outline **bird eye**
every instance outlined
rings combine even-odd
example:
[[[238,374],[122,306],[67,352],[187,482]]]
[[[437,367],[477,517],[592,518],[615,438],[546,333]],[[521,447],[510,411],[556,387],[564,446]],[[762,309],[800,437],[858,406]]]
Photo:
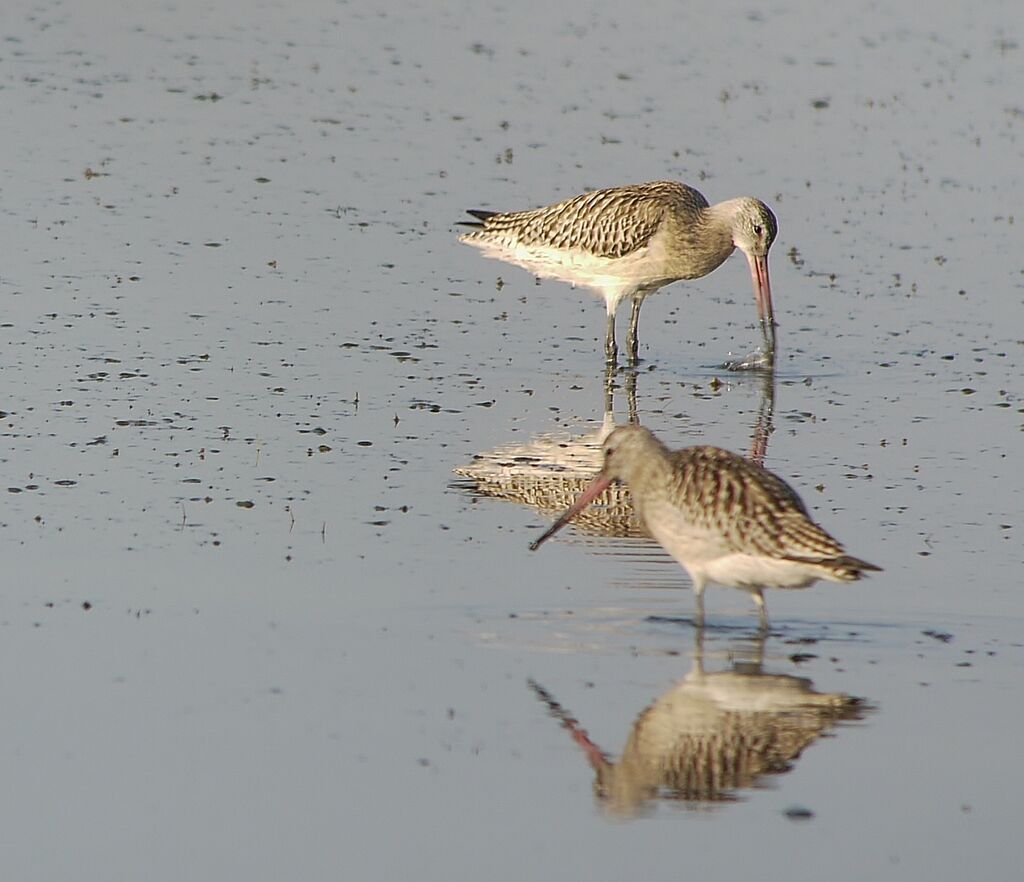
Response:
[[[754,224],[753,230],[756,236],[761,236],[763,232],[763,227],[758,224]]]

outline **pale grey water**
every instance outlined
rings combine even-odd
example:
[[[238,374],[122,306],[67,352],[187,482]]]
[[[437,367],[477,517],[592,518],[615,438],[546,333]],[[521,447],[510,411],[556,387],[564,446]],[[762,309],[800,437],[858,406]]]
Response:
[[[1017,3],[959,4],[932,15],[914,4],[618,4],[108,3],[8,3],[0,17],[0,185],[4,507],[0,519],[5,588],[0,604],[1,868],[5,879],[1016,879],[1020,865],[1022,616],[1020,538],[1024,262],[1016,213],[1021,202],[1024,54]],[[527,208],[598,186],[664,177],[688,180],[714,201],[750,192],[771,203],[781,222],[771,260],[782,350],[766,464],[796,485],[825,526],[886,571],[860,584],[773,595],[764,670],[867,699],[871,709],[810,745],[790,769],[712,809],[655,799],[631,821],[610,817],[594,799],[587,761],[526,684],[534,677],[615,757],[640,712],[690,671],[692,598],[683,572],[635,541],[566,538],[528,553],[547,518],[522,505],[477,498],[454,484],[453,470],[480,453],[552,432],[591,433],[602,419],[602,306],[587,295],[486,260],[454,240],[465,207]],[[747,269],[735,257],[709,278],[666,290],[644,306],[639,418],[673,446],[703,440],[749,451],[763,390],[755,376],[727,376],[713,366],[757,341]],[[709,591],[706,667],[724,671],[756,622],[741,592]]]

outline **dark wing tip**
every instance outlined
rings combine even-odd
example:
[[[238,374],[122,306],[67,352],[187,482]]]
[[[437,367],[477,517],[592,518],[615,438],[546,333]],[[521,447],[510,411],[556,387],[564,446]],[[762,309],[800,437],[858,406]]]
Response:
[[[882,568],[863,560],[849,556],[845,556],[835,561],[835,565],[843,572],[849,576],[850,580],[859,580],[863,574],[870,572],[881,572]]]
[[[843,581],[855,581],[860,579],[863,574],[870,572],[883,572],[882,568],[863,560],[847,555],[831,558],[816,558],[787,555],[780,558],[784,560],[822,566],[828,568]]]
[[[499,212],[486,210],[474,209],[468,209],[467,213],[476,218],[478,221],[459,221],[454,225],[468,227],[478,229],[484,228],[486,220],[500,213]]]

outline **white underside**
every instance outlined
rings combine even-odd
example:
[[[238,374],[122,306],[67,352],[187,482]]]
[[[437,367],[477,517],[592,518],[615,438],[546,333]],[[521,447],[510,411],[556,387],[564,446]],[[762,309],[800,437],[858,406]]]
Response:
[[[488,242],[464,236],[462,241],[480,249],[484,256],[513,264],[523,268],[540,278],[553,279],[592,290],[604,299],[609,314],[614,314],[621,300],[640,292],[645,296],[676,279],[660,277],[655,270],[664,262],[663,249],[656,237],[650,245],[620,258],[600,257],[584,250],[534,247]]]
[[[766,587],[795,589],[807,587],[825,576],[826,570],[817,566],[747,554],[734,553],[710,561],[702,567],[687,566],[696,586],[698,581],[708,584],[724,585],[754,592]]]
[[[709,584],[738,588],[756,595],[762,588],[805,588],[822,578],[840,582],[824,566],[774,558],[759,554],[738,552],[728,546],[717,532],[696,528],[684,519],[675,507],[650,506],[644,512],[645,520],[651,533],[662,545],[690,574],[696,592],[700,593]]]

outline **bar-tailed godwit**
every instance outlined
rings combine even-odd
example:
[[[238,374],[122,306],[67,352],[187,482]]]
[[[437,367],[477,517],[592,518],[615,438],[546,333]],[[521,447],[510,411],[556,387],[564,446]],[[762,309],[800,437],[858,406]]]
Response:
[[[636,513],[654,538],[690,573],[697,602],[697,625],[704,625],[703,591],[708,583],[732,586],[748,591],[758,606],[762,631],[768,628],[768,619],[763,594],[765,588],[804,588],[821,579],[838,582],[856,581],[864,573],[881,568],[846,554],[841,544],[812,521],[797,493],[775,474],[729,451],[709,446],[695,446],[671,452],[648,430],[637,425],[616,428],[604,442],[604,467],[578,499],[530,548],[535,550],[617,479],[628,484]]]
[[[474,228],[459,239],[482,250],[485,255],[523,267],[539,277],[550,278],[593,289],[603,297],[607,306],[606,355],[608,363],[616,363],[615,314],[622,299],[631,298],[632,308],[627,350],[632,364],[638,361],[637,329],[641,305],[646,297],[674,281],[700,278],[714,271],[738,247],[748,258],[767,358],[772,359],[775,347],[775,326],[768,268],[768,252],[777,233],[777,222],[771,210],[757,198],[742,197],[711,205],[698,190],[678,182],[660,181],[598,190],[547,207],[510,213],[470,210],[476,221],[460,224]]]

